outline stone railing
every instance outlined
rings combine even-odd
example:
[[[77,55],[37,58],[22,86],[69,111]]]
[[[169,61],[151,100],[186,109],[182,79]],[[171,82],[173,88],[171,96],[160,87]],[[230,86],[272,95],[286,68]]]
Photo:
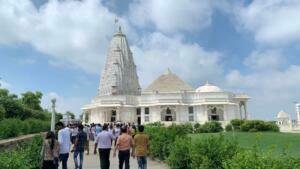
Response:
[[[30,140],[35,136],[42,135],[44,138],[45,134],[46,133],[36,133],[38,134],[33,134],[25,135],[13,138],[0,140],[0,151],[4,150],[8,150],[12,149],[22,143]]]

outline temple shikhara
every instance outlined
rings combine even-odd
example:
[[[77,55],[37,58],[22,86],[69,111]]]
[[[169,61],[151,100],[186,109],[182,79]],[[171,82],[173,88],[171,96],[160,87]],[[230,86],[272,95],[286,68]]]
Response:
[[[92,99],[91,103],[86,105],[82,108],[84,112],[84,117],[87,123],[124,122],[133,122],[141,124],[153,122],[172,123],[176,123],[197,122],[202,123],[213,120],[218,121],[225,125],[233,119],[248,119],[247,102],[250,98],[245,94],[241,94],[225,91],[218,87],[207,82],[203,85],[195,89],[185,82],[168,68],[152,82],[149,86],[144,89],[140,88],[139,80],[133,58],[133,54],[130,49],[126,36],[119,27],[114,34],[110,43],[104,68],[102,72],[97,96]]]

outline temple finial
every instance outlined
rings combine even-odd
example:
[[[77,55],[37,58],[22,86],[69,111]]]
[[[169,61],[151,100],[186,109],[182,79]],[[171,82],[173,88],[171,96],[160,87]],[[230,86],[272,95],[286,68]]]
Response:
[[[116,32],[122,33],[122,31],[121,26],[119,22],[119,19],[116,15],[115,20]]]
[[[164,74],[166,75],[171,74],[173,73],[171,72],[170,68],[167,68],[167,69]]]

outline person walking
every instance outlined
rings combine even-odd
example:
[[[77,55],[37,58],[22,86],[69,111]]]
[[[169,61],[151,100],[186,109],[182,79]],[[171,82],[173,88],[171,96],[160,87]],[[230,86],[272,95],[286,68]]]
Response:
[[[84,128],[82,124],[78,125],[78,133],[75,139],[74,147],[73,148],[74,154],[73,158],[74,156],[75,169],[82,169],[83,163],[84,152],[86,141],[87,143],[87,134],[83,131],[83,127]],[[78,163],[78,154],[79,156],[79,166]]]
[[[43,152],[42,156],[43,158],[42,169],[55,169],[55,162],[58,157],[59,151],[59,144],[55,137],[55,136],[54,132],[50,131],[46,134],[46,137],[43,143]]]
[[[121,135],[119,136],[114,150],[113,157],[116,157],[116,150],[118,150],[119,165],[119,169],[123,169],[123,165],[125,161],[125,169],[129,169],[130,167],[129,163],[130,153],[130,149],[132,148],[133,144],[132,135],[131,137],[128,133],[127,135],[127,127],[125,126],[121,128]]]
[[[106,124],[104,124],[102,130],[97,136],[95,140],[94,154],[97,154],[97,148],[99,152],[100,162],[101,169],[109,169],[110,165],[110,161],[109,160],[112,143],[111,141],[116,139],[114,131],[113,133],[108,132],[108,125]]]
[[[138,169],[147,169],[147,156],[149,149],[149,137],[148,135],[144,133],[144,127],[145,126],[141,125],[137,127],[139,132],[134,136],[133,147],[132,154],[133,158],[137,157],[138,167]]]
[[[65,125],[61,122],[57,122],[56,125],[59,131],[58,130],[58,135],[59,149],[59,158],[62,163],[62,169],[67,169],[67,160],[68,162],[70,148],[71,142],[70,138],[71,136],[70,130],[64,126]]]
[[[85,125],[83,129],[83,130],[87,135],[87,141],[85,143],[85,150],[87,151],[86,155],[89,155],[89,147],[90,133],[90,129],[88,125]]]

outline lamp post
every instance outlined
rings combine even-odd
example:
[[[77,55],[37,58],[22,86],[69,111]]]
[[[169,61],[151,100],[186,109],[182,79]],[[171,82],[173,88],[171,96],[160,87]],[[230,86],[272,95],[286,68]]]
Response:
[[[55,110],[56,98],[54,98],[51,100],[52,104],[52,110],[51,125],[51,131],[54,132],[55,132]]]

